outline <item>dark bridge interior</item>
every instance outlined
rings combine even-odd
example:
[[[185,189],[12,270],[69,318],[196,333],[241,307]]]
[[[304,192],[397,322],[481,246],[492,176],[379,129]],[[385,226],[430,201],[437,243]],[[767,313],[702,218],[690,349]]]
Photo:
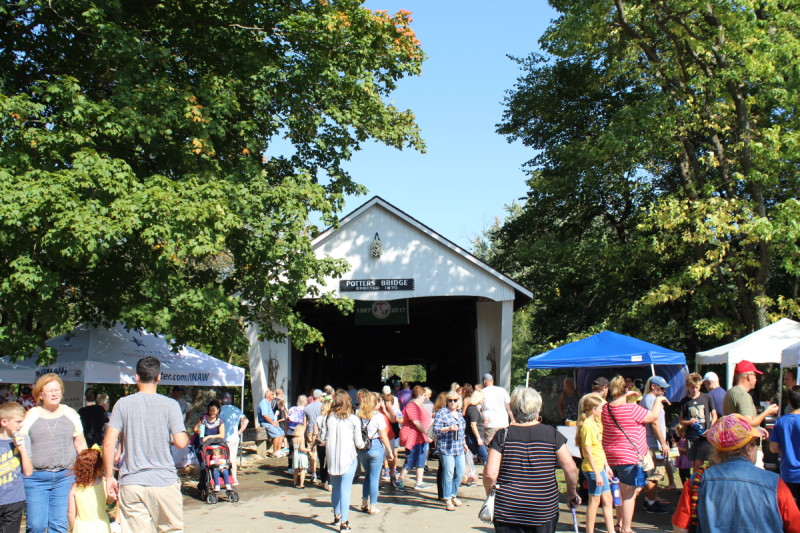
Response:
[[[308,394],[312,389],[329,384],[337,388],[343,388],[348,384],[377,391],[381,384],[381,368],[385,365],[400,365],[421,364],[426,367],[428,386],[437,391],[446,390],[452,382],[474,382],[477,378],[475,334],[476,326],[476,298],[472,297],[409,298],[409,325],[393,325],[355,326],[353,313],[345,316],[331,306],[317,306],[315,301],[304,300],[297,307],[307,322],[323,332],[325,339],[323,346],[309,345],[302,348],[292,347],[292,390],[294,394]]]

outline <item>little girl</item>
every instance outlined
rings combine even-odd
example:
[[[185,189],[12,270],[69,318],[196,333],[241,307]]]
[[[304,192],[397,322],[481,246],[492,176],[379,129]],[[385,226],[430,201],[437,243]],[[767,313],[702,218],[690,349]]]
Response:
[[[583,460],[581,468],[588,482],[589,501],[587,505],[586,522],[586,533],[594,533],[596,514],[601,502],[607,531],[614,531],[613,507],[609,479],[614,476],[608,464],[602,445],[602,434],[603,430],[601,420],[602,407],[605,402],[600,396],[590,393],[581,398],[578,406],[580,414],[578,418],[577,427],[576,443],[582,452]]]
[[[221,475],[227,491],[232,491],[230,474],[229,470],[230,464],[222,455],[222,448],[213,448],[212,452],[212,456],[210,461],[212,478],[214,483],[214,491],[219,493],[220,487],[220,477]]]
[[[80,452],[74,463],[75,481],[71,489],[68,502],[68,519],[72,533],[98,533],[111,531],[111,526],[106,510],[106,505],[112,501],[107,499],[106,492],[102,476],[103,468],[101,452],[94,447]]]
[[[679,469],[679,473],[682,484],[685,484],[690,477],[692,464],[688,457],[688,442],[686,438],[686,426],[679,424],[676,429],[677,434],[679,438],[677,446],[679,451],[679,455],[675,462],[675,466]]]
[[[305,483],[306,471],[309,465],[309,460],[308,455],[309,449],[306,443],[305,435],[306,425],[302,423],[296,426],[293,438],[293,445],[294,451],[292,463],[294,482],[295,487],[301,489],[305,489]]]

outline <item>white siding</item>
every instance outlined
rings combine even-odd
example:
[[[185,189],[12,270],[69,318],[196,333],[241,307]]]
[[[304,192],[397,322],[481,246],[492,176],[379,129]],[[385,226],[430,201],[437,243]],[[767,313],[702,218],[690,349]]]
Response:
[[[414,297],[447,296],[469,296],[484,297],[495,301],[514,300],[514,289],[495,276],[407,222],[387,210],[379,204],[375,204],[339,229],[325,236],[316,246],[317,257],[328,256],[347,260],[351,269],[342,279],[414,278],[416,288],[412,291],[391,291],[339,292],[338,279],[326,279],[327,290],[333,290],[341,296],[363,300],[381,300]],[[383,255],[378,259],[371,257],[370,250],[375,233],[379,234],[382,243]]]

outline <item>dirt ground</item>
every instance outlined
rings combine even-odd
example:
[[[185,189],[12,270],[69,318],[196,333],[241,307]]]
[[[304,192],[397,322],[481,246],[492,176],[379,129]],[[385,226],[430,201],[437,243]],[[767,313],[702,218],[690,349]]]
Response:
[[[186,531],[197,532],[259,532],[276,530],[304,532],[339,531],[330,524],[333,518],[329,493],[308,483],[305,490],[294,489],[290,474],[286,473],[287,459],[264,459],[251,454],[246,457],[246,466],[240,470],[239,503],[229,503],[223,500],[211,506],[200,500],[195,475],[183,475],[184,506]],[[435,469],[438,463],[430,460],[425,481],[432,486],[423,492],[410,489],[404,493],[397,492],[382,482],[378,506],[383,511],[376,515],[368,515],[356,510],[360,503],[362,486],[360,479],[354,483],[351,498],[350,522],[354,530],[388,533],[404,533],[411,530],[460,531],[493,532],[493,527],[480,521],[477,516],[484,499],[484,492],[481,486],[460,488],[459,497],[465,504],[455,512],[447,512],[437,499],[435,483]],[[634,520],[634,530],[640,533],[672,532],[670,523],[671,515],[646,514],[639,503]],[[572,518],[563,497],[558,531],[574,531]],[[673,509],[680,495],[680,491],[661,491],[661,496],[670,502]],[[579,531],[584,531],[585,505],[578,508]],[[601,518],[596,531],[605,532]]]

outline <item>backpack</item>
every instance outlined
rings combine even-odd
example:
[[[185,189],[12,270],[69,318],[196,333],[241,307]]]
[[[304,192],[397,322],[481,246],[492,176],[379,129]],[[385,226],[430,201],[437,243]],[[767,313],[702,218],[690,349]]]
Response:
[[[361,432],[362,438],[364,442],[364,446],[360,449],[363,451],[367,451],[371,449],[371,440],[369,437],[368,428],[370,421],[368,420],[361,419]]]

